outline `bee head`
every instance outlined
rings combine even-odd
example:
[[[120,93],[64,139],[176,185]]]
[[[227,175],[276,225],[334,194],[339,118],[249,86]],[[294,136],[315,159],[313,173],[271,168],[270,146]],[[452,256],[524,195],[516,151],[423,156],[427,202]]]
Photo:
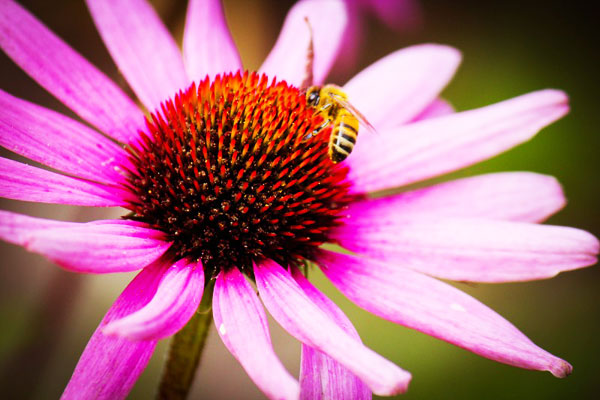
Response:
[[[308,88],[306,96],[307,102],[307,103],[312,106],[316,106],[319,104],[320,98],[320,88],[315,86]]]

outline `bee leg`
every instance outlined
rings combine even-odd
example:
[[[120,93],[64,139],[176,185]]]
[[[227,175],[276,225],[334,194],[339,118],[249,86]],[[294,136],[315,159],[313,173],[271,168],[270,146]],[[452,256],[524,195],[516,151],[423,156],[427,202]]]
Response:
[[[308,140],[312,137],[317,135],[324,129],[332,122],[331,119],[328,119],[324,121],[322,125],[318,127],[304,137],[304,141]]]
[[[315,136],[319,133],[322,128],[320,127],[314,130],[310,133],[308,134],[304,137],[304,141],[308,140],[314,136]]]
[[[300,89],[303,90],[313,85],[314,78],[313,75],[314,51],[313,34],[312,27],[307,16],[304,19],[308,26],[309,32],[309,37],[310,39],[307,54],[307,61],[305,75],[303,82],[301,84]]]

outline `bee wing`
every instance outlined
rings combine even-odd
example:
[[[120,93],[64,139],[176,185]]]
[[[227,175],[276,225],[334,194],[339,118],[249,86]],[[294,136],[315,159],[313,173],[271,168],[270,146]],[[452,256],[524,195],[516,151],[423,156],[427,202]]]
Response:
[[[346,109],[355,117],[359,120],[359,122],[371,132],[374,133],[378,133],[374,127],[366,118],[363,114],[350,103],[346,100],[340,96],[334,93],[331,93],[330,96],[335,102]]]

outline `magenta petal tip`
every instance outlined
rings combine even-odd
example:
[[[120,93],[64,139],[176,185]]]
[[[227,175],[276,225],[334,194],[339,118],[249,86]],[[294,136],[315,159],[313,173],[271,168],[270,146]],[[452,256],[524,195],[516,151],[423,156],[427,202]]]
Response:
[[[557,359],[557,361],[549,366],[549,370],[555,377],[560,378],[565,378],[571,374],[573,370],[573,368],[571,364],[561,359]]]

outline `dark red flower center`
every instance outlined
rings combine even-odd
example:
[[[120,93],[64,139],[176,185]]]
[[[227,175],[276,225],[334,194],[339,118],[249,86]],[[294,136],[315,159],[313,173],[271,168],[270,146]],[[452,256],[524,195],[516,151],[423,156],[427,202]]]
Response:
[[[140,133],[140,140],[128,149],[136,170],[130,172],[128,187],[136,199],[128,207],[132,212],[127,218],[145,222],[162,231],[172,243],[171,252],[177,258],[189,257],[201,260],[207,273],[214,274],[221,269],[235,267],[247,272],[251,271],[252,263],[268,257],[285,266],[303,259],[312,259],[316,248],[328,240],[328,231],[339,223],[340,212],[350,200],[345,179],[347,169],[330,161],[327,150],[330,126],[315,135],[309,135],[324,122],[314,108],[306,104],[305,96],[299,89],[274,80],[269,85],[267,77],[247,73],[218,77],[212,82],[207,79],[177,94],[174,99],[166,101],[148,120],[148,131]]]

